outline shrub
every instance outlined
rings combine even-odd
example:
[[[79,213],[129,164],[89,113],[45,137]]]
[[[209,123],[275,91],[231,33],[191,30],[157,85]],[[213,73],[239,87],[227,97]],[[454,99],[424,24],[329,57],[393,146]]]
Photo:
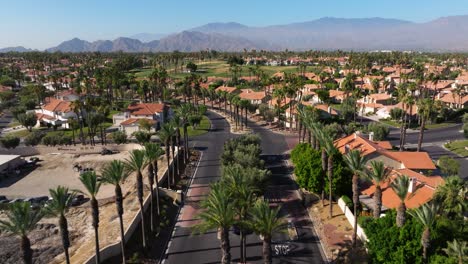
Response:
[[[133,135],[139,144],[143,144],[149,142],[151,138],[151,134],[144,131],[136,131],[138,132],[134,132]]]
[[[5,148],[9,149],[13,149],[17,147],[18,146],[20,142],[20,138],[13,136],[7,136],[0,139],[0,141],[1,145]]]
[[[117,144],[125,144],[127,141],[127,134],[126,136],[125,132],[120,131],[116,131],[111,134],[113,141]]]
[[[45,134],[42,132],[37,131],[33,131],[33,132],[29,134],[29,135],[25,137],[24,141],[25,145],[30,146],[34,146],[38,145],[41,141]]]
[[[441,156],[438,161],[438,165],[442,172],[443,173],[446,175],[450,176],[454,176],[459,174],[460,164],[459,162],[452,158],[448,156]]]
[[[346,195],[342,195],[341,198],[347,207],[351,208],[353,207],[353,203],[351,199]]]
[[[389,129],[386,125],[374,122],[372,123],[370,123],[367,127],[367,131],[369,132],[373,132],[374,134],[374,140],[378,141],[386,139],[389,133]]]
[[[291,159],[294,164],[294,172],[297,178],[297,182],[301,188],[305,188],[309,191],[320,194],[324,186],[327,193],[329,189],[329,182],[327,176],[322,169],[321,151],[313,149],[308,143],[303,143],[298,145],[291,151]],[[334,196],[351,195],[351,173],[345,163],[341,154],[337,154],[333,158],[333,164],[332,191]]]

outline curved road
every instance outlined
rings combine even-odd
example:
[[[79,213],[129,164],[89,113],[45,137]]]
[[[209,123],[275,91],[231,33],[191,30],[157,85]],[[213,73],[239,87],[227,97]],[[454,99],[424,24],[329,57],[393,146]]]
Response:
[[[196,216],[199,209],[199,203],[209,191],[209,184],[219,179],[220,175],[220,159],[224,142],[233,136],[229,131],[229,125],[223,117],[212,112],[207,112],[212,124],[210,132],[193,140],[190,144],[202,152],[198,168],[194,174],[193,181],[190,186],[182,209],[166,253],[166,257],[161,263],[219,263],[221,258],[220,244],[215,229],[201,235],[192,235],[192,226],[197,223]],[[305,209],[297,198],[296,184],[289,179],[287,167],[282,159],[282,155],[288,148],[284,137],[254,124],[250,124],[254,131],[261,135],[263,154],[273,158],[267,160],[266,165],[271,166],[273,182],[265,195],[271,203],[283,203],[282,212],[289,215],[290,219],[295,223],[299,237],[299,241],[291,242],[280,241],[276,244],[287,243],[290,251],[287,256],[274,256],[273,263],[323,263],[319,242],[313,231]],[[247,263],[262,263],[262,244],[256,235],[248,235],[247,240]],[[232,232],[230,236],[232,260],[235,264],[239,260],[239,237]],[[272,253],[275,253],[275,245]]]

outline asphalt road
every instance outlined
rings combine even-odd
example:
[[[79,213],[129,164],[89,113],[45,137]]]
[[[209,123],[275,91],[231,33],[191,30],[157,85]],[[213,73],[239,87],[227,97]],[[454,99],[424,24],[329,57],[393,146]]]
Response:
[[[460,163],[460,171],[459,175],[464,179],[468,179],[468,159],[460,156],[444,148],[443,145],[450,140],[463,140],[464,136],[461,130],[463,125],[459,124],[454,126],[444,128],[425,130],[422,147],[422,150],[427,152],[433,160],[438,160],[442,156],[447,156],[452,157]],[[408,131],[406,138],[406,146],[412,148],[416,148],[419,137],[419,131]],[[399,141],[400,133],[399,129],[392,128],[390,134],[390,141],[392,145],[399,146]]]
[[[209,191],[209,184],[219,179],[220,175],[220,158],[224,142],[233,136],[229,133],[229,125],[222,117],[209,111],[208,116],[212,123],[212,131],[195,139],[192,144],[202,152],[201,160],[187,195],[186,200],[179,217],[171,240],[168,246],[166,258],[162,263],[219,263],[221,258],[220,244],[215,229],[201,235],[193,235],[191,227],[197,223],[196,216],[199,209],[199,201],[204,198]],[[259,133],[262,138],[262,146],[264,153],[268,155],[266,166],[273,166],[273,181],[266,194],[266,198],[271,202],[284,204],[282,213],[289,216],[295,223],[299,237],[298,241],[289,242],[282,236],[276,237],[276,241],[273,247],[273,263],[323,263],[318,240],[309,224],[305,209],[295,195],[297,187],[288,177],[289,171],[283,159],[282,153],[288,149],[283,136],[275,134],[261,127],[252,124],[254,132]],[[247,240],[247,263],[262,263],[262,243],[256,235],[248,235]],[[231,231],[230,236],[232,260],[234,264],[239,260],[239,237]],[[281,246],[287,246],[287,255],[275,254],[281,251]]]

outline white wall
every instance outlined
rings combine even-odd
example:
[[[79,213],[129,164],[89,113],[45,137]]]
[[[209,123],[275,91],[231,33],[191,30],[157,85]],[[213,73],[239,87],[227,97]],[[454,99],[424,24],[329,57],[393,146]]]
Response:
[[[354,228],[354,222],[355,218],[353,214],[352,210],[347,207],[344,201],[340,198],[338,201],[339,208],[342,210],[352,227]],[[358,224],[357,229],[357,235],[361,240],[362,241],[368,241],[367,237],[365,234],[363,229]]]

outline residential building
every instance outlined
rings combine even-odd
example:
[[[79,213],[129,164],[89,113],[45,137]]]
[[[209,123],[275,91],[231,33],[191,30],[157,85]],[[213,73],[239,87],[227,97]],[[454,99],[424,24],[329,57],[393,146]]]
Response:
[[[67,101],[50,97],[47,97],[43,105],[41,105],[41,109],[35,110],[35,111],[39,124],[64,128],[69,128],[68,119],[71,118],[78,118],[77,114],[72,110],[70,101]]]
[[[129,135],[133,133],[142,129],[140,126],[140,119],[147,119],[151,126],[151,130],[154,131],[158,130],[163,124],[173,116],[173,111],[170,107],[165,104],[159,103],[135,103],[137,104],[132,104],[127,108],[125,112],[113,115],[113,124],[119,128],[119,130],[124,132]]]

